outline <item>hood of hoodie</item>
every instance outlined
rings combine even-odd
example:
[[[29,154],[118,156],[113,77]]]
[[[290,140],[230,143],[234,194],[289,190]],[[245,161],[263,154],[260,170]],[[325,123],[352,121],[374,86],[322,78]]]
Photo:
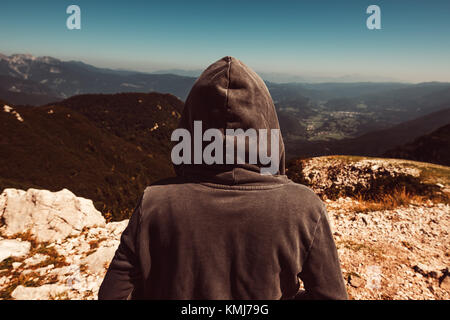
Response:
[[[179,127],[188,130],[192,137],[194,136],[194,121],[202,121],[202,133],[211,128],[219,129],[225,141],[225,129],[241,129],[246,130],[252,128],[257,130],[266,128],[269,133],[271,129],[280,129],[274,103],[264,82],[255,72],[239,60],[235,58],[227,56],[210,65],[201,75],[194,84],[186,100],[184,109],[180,120]],[[208,165],[204,164],[188,164],[174,165],[177,175],[184,175],[189,172],[197,174],[202,173],[206,174],[219,172],[224,173],[246,170],[259,172],[262,166],[259,162],[255,164],[249,164],[247,154],[245,164],[235,164],[231,165],[219,164]],[[279,138],[279,163],[277,175],[285,175],[285,153],[283,140],[280,131]],[[265,153],[270,155],[271,141],[268,137]],[[246,145],[246,154],[248,151],[248,145]]]

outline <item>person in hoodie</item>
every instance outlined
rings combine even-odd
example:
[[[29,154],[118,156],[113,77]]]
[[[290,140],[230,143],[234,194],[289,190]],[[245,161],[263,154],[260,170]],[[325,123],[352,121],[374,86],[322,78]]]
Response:
[[[262,165],[260,161],[231,164],[227,162],[209,164],[190,161],[175,165],[176,177],[157,182],[146,188],[121,238],[121,242],[109,267],[99,291],[99,299],[348,299],[335,245],[324,204],[312,190],[289,180],[285,174],[284,145],[280,134],[279,141],[269,141],[265,146],[269,149],[275,142],[279,153],[276,174],[261,174]],[[280,130],[274,105],[267,88],[259,76],[240,61],[232,57],[224,57],[207,68],[195,83],[186,101],[179,127],[195,136],[194,121],[201,121],[203,131],[213,128],[221,131],[225,142],[227,129]],[[246,155],[251,146],[246,143]],[[301,280],[305,290],[299,290]]]

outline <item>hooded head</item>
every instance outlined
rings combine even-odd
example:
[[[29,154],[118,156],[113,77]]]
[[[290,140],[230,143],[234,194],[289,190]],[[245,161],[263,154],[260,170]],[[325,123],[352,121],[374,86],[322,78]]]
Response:
[[[238,59],[227,56],[210,65],[201,75],[194,84],[187,98],[179,126],[187,134],[191,135],[190,147],[194,152],[185,155],[190,161],[174,166],[178,174],[182,171],[192,169],[192,167],[222,171],[232,170],[239,167],[254,171],[262,172],[263,168],[271,166],[258,157],[257,161],[249,161],[252,157],[248,154],[256,147],[258,155],[264,154],[277,161],[275,168],[276,174],[284,174],[285,169],[284,160],[284,146],[274,105],[269,92],[264,82],[257,74]],[[223,162],[213,163],[200,159],[195,159],[195,153],[203,155],[202,151],[211,141],[218,142],[212,135],[202,135],[209,129],[214,129],[220,131],[220,142],[223,146]],[[245,160],[237,161],[239,147],[233,145],[232,161],[225,160],[231,150],[226,150],[227,142],[232,141],[236,144],[238,137],[227,134],[233,130],[238,133],[240,128],[242,132],[251,133],[248,129],[257,134],[257,140],[244,139],[245,151]],[[203,141],[196,145],[194,140],[202,138],[203,136]],[[204,141],[206,136],[210,137],[208,141]],[[279,132],[274,136],[272,132]],[[277,154],[275,158],[274,150]]]

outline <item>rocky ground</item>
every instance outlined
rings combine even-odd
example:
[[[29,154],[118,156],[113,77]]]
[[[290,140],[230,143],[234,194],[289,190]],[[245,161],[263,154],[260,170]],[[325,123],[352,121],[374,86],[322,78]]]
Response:
[[[310,185],[318,193],[324,195],[349,295],[353,299],[450,299],[450,204],[437,201],[418,201],[395,207],[384,208],[379,206],[367,209],[364,201],[342,196],[327,200],[327,190],[338,185],[344,186],[347,191],[356,185],[360,186],[379,174],[392,176],[403,173],[422,178],[424,169],[415,164],[402,168],[403,164],[374,161],[358,161],[350,167],[347,161],[335,164],[332,168],[323,165],[325,161],[313,160],[302,166]],[[120,240],[120,236],[129,221],[106,223],[100,212],[95,209],[91,200],[77,197],[67,190],[54,193],[44,190],[27,190],[5,189],[0,196],[0,299],[96,299],[99,287]],[[449,188],[445,177],[438,182],[440,189]],[[435,167],[428,171],[436,173]],[[327,158],[328,164],[334,163]]]
[[[327,201],[327,206],[341,263],[343,273],[349,295],[353,299],[450,299],[450,277],[449,273],[450,259],[450,206],[445,204],[435,204],[431,202],[427,204],[411,205],[390,210],[375,211],[363,213],[353,210],[359,203],[349,198],[342,198],[336,201]]]
[[[448,200],[450,173],[450,167],[403,160],[336,156],[315,158],[304,160],[289,169],[295,173],[293,177],[310,186],[326,203],[349,295],[353,299],[450,299],[450,208]]]

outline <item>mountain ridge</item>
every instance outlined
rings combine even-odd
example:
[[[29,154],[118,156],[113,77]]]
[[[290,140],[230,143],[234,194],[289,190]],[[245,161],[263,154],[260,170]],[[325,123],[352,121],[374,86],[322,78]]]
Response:
[[[184,100],[196,78],[171,75],[162,75],[147,73],[100,68],[78,61],[63,61],[50,57],[36,57],[29,55],[16,54],[9,57],[3,56],[0,61],[0,93],[20,93],[38,95],[40,99],[39,103],[34,102],[35,96],[27,98],[23,96],[21,101],[17,95],[11,94],[7,97],[14,104],[40,104],[64,99],[74,95],[89,93],[146,92],[155,92],[170,93]]]
[[[382,156],[393,158],[397,158],[413,160],[450,166],[450,123],[449,123],[428,134],[415,138],[413,141],[401,146],[398,146],[385,152]]]
[[[114,219],[128,216],[143,189],[152,182],[174,174],[170,159],[170,138],[166,136],[176,127],[182,102],[173,96],[153,93],[126,93],[113,96],[100,95],[75,97],[78,108],[72,105],[73,100],[66,102],[35,107],[15,106],[4,102],[0,108],[0,189],[10,187],[25,189],[32,188],[48,189],[54,191],[67,187],[81,196],[92,199],[98,210],[111,214]],[[119,117],[125,107],[139,110],[138,114],[124,113]],[[87,113],[83,110],[86,106],[91,107],[91,112]],[[118,104],[112,105],[113,99]],[[141,139],[135,139],[141,134]],[[166,124],[162,125],[161,118]]]

